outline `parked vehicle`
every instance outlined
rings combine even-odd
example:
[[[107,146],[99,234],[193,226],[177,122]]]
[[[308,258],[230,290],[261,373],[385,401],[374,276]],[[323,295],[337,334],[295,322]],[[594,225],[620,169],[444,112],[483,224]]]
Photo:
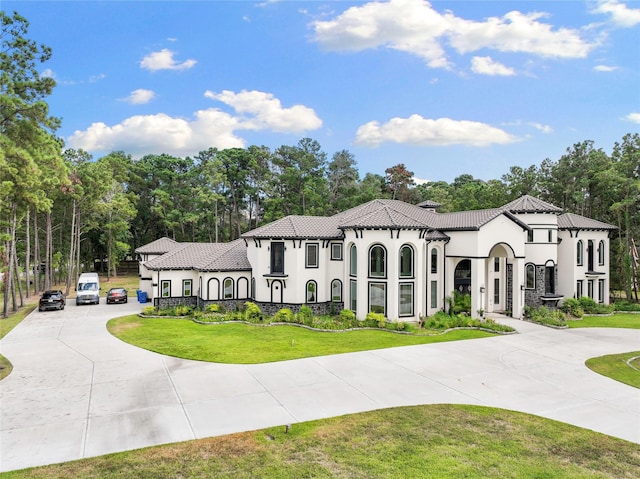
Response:
[[[64,295],[62,291],[58,290],[48,290],[43,293],[39,301],[39,311],[43,311],[51,309],[62,310],[65,308],[66,300]]]
[[[128,297],[127,290],[123,288],[112,288],[107,292],[106,299],[106,304],[124,303],[128,303]]]
[[[99,278],[97,273],[82,273],[79,278],[76,290],[76,305],[85,304],[99,304],[100,296],[99,298],[100,285]]]

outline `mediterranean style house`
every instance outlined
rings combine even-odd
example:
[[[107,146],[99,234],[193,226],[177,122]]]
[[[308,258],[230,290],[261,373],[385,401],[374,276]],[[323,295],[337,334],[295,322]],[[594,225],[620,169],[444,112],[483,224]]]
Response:
[[[329,217],[288,216],[243,234],[240,239],[227,243],[180,243],[164,237],[135,250],[139,259],[140,288],[157,307],[184,304],[203,307],[214,302],[233,309],[248,301],[256,302],[267,315],[286,307],[296,311],[304,304],[319,314],[351,310],[362,320],[370,312],[382,313],[391,321],[416,321],[446,308],[447,300],[455,291],[471,295],[471,313],[475,318],[485,312],[502,312],[517,318],[522,317],[524,306],[557,306],[564,298],[588,296],[601,303],[609,303],[609,234],[615,226],[577,215],[563,212],[559,207],[530,196],[524,196],[500,208],[449,213],[437,213],[438,204],[429,201],[414,205],[395,200],[375,200]]]

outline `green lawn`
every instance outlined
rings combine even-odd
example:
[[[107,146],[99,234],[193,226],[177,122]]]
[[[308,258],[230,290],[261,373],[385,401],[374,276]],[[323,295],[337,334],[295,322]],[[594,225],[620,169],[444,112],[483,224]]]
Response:
[[[609,355],[590,359],[586,361],[586,365],[593,371],[621,382],[640,389],[640,351],[627,352],[629,353]]]
[[[295,478],[387,479],[410,478],[458,479],[492,478],[564,478],[569,479],[614,478],[619,479],[640,477],[640,449],[637,444],[558,422],[517,412],[473,406],[445,405],[430,405],[387,409],[292,425],[288,434],[281,427],[150,448],[4,474],[0,477],[8,479],[45,479],[79,477],[87,479],[242,478],[290,479]]]
[[[604,327],[619,328],[640,329],[640,314],[622,313],[616,313],[611,316],[586,316],[579,320],[568,320],[567,325],[571,328]]]
[[[294,326],[256,326],[233,323],[210,325],[201,325],[185,319],[151,318],[141,318],[137,314],[109,320],[107,327],[112,334],[130,344],[166,355],[189,359],[223,363],[252,364],[393,347],[493,336],[487,332],[472,330],[459,330],[440,335],[413,335],[397,334],[385,331],[366,330],[339,332],[317,332]]]

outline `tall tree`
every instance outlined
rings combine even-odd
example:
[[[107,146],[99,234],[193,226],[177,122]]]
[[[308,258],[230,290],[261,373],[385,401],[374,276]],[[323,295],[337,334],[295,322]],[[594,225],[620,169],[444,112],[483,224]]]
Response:
[[[354,156],[347,150],[342,150],[335,153],[328,165],[327,170],[327,180],[329,192],[328,201],[331,213],[336,213],[347,209],[356,206],[356,201],[358,190],[359,175]]]

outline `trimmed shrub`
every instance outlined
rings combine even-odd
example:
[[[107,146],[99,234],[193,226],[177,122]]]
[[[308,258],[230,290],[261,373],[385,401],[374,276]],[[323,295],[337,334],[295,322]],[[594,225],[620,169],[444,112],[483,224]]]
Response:
[[[300,310],[297,315],[300,322],[304,324],[305,324],[313,319],[313,312],[311,308],[305,305],[304,305],[302,306],[301,306]]]
[[[565,313],[571,316],[576,318],[580,318],[584,315],[584,311],[579,300],[574,298],[567,298],[563,303],[561,310]]]
[[[282,308],[274,315],[274,319],[278,322],[293,322],[294,320],[294,315],[292,311],[288,308]]]
[[[560,310],[551,310],[545,306],[541,306],[536,308],[525,307],[525,317],[536,323],[544,325],[561,326],[566,326],[566,314]]]
[[[351,322],[356,319],[355,313],[351,310],[343,309],[340,313],[340,319],[343,321],[347,322]]]
[[[386,323],[386,319],[384,315],[381,313],[375,313],[371,312],[366,315],[365,321],[370,323],[374,323],[372,327],[385,328]]]
[[[220,312],[220,305],[218,304],[209,304],[205,309],[206,312],[211,312],[215,313]]]
[[[614,303],[614,307],[616,311],[629,311],[633,312],[636,311],[640,311],[640,303],[633,302],[626,300],[619,300]]]
[[[193,310],[191,307],[184,305],[176,305],[174,309],[174,315],[179,316],[185,316],[191,314]]]
[[[145,315],[155,315],[156,313],[156,308],[153,306],[145,306],[144,308],[143,306],[142,313]]]
[[[585,314],[608,314],[613,312],[613,306],[611,305],[598,304],[595,300],[589,297],[582,296],[579,300],[581,306]]]
[[[244,305],[245,307],[244,316],[247,321],[253,321],[260,320],[262,316],[262,312],[259,306],[252,302],[245,302]]]

